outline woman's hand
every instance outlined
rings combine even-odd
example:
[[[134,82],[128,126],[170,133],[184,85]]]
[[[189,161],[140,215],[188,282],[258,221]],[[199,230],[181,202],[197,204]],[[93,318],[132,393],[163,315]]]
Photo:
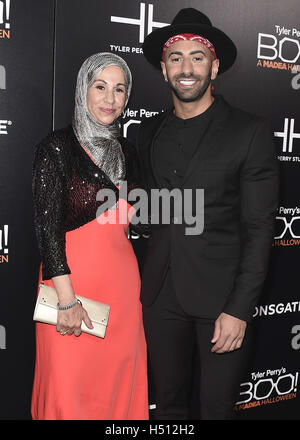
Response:
[[[78,303],[76,305],[66,310],[58,310],[57,323],[56,330],[63,335],[67,334],[70,335],[74,333],[75,336],[80,336],[81,332],[82,334],[81,328],[82,320],[88,328],[92,329],[93,327],[91,322],[85,309]],[[69,275],[62,275],[51,278],[52,280],[58,296],[58,301],[61,306],[65,306],[70,303],[74,301],[75,295]]]
[[[83,320],[88,328],[92,329],[93,327],[92,323],[85,309],[78,303],[70,309],[64,310],[59,310],[58,313],[56,330],[61,333],[62,336],[66,334],[71,335],[74,333],[75,336],[80,336],[82,332],[81,325]]]

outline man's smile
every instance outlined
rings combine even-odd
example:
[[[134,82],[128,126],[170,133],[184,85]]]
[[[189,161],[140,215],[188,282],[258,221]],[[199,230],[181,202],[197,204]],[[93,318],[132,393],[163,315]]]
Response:
[[[181,86],[188,87],[193,86],[196,82],[196,80],[190,80],[184,79],[186,80],[180,80],[178,81]]]

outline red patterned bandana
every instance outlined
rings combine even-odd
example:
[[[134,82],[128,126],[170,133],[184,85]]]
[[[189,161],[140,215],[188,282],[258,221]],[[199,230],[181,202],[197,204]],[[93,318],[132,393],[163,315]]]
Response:
[[[207,47],[212,53],[215,59],[217,58],[214,46],[213,45],[209,40],[199,35],[192,34],[186,33],[182,33],[184,34],[180,34],[170,37],[163,47],[162,60],[163,62],[165,54],[165,53],[168,47],[169,47],[176,42],[181,40],[184,41],[195,41],[199,42]]]

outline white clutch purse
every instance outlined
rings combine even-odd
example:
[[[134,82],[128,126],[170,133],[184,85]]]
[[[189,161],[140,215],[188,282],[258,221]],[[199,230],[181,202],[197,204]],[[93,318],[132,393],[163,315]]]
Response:
[[[76,296],[81,302],[84,309],[86,310],[89,317],[92,322],[94,329],[89,329],[83,321],[81,327],[81,331],[101,338],[105,337],[106,330],[108,323],[109,314],[110,310],[110,306],[88,298],[76,295]],[[57,324],[57,307],[58,299],[56,291],[53,287],[47,286],[42,283],[39,286],[39,292],[35,307],[33,319],[35,321],[55,325]]]

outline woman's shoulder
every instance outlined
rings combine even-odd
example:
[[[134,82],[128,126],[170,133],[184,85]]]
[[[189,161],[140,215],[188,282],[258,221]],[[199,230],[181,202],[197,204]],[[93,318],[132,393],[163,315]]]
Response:
[[[60,156],[64,154],[68,149],[67,147],[71,140],[74,135],[73,129],[70,124],[66,127],[55,130],[51,132],[40,141],[36,146],[35,150],[35,154],[55,156]]]
[[[50,149],[52,146],[65,143],[69,141],[73,135],[73,130],[70,124],[68,126],[55,130],[47,134],[38,144],[38,146],[49,146]]]

